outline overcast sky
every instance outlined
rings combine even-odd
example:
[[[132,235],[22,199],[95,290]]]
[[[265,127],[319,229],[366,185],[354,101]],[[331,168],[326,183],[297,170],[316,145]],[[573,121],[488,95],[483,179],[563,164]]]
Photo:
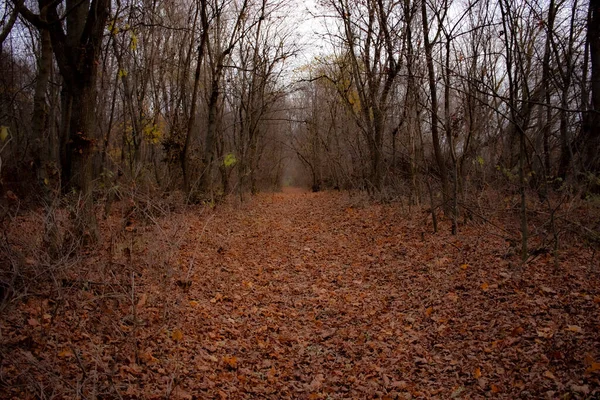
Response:
[[[326,44],[322,37],[325,32],[324,22],[322,17],[317,16],[323,13],[316,5],[314,0],[293,0],[297,5],[293,18],[297,24],[297,32],[300,37],[300,43],[302,46],[302,52],[298,56],[298,64],[302,65],[310,63],[314,57],[325,51]]]

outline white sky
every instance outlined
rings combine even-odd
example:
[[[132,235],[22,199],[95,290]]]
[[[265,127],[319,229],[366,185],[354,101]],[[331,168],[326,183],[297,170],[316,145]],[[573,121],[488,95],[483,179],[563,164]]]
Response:
[[[302,50],[298,56],[298,60],[295,64],[299,66],[308,64],[318,55],[326,51],[327,43],[321,38],[325,32],[324,21],[322,17],[317,16],[323,13],[313,0],[293,0],[294,6],[296,11],[292,19],[297,23],[296,31],[299,37]]]

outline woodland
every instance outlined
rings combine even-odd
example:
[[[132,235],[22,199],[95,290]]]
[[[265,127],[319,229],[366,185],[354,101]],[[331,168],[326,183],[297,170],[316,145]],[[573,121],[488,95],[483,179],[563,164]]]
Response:
[[[0,4],[0,399],[430,399],[600,399],[600,134],[600,0],[355,0],[7,0]]]

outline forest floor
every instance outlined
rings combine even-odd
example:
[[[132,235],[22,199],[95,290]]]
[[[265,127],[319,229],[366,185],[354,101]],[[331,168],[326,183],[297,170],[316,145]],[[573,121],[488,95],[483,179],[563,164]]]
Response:
[[[127,204],[117,205],[107,220],[102,221],[103,244],[57,264],[45,263],[25,248],[39,237],[40,217],[22,216],[14,221],[20,232],[7,238],[24,254],[23,265],[40,270],[39,284],[5,305],[0,318],[0,398],[171,399],[313,399],[414,398],[461,399],[494,398],[600,399],[600,270],[597,254],[582,244],[563,245],[556,268],[553,255],[546,252],[533,257],[521,271],[513,247],[490,225],[473,221],[460,228],[459,236],[450,235],[448,221],[441,221],[441,231],[433,235],[427,213],[395,204],[378,205],[343,193],[308,193],[292,189],[282,193],[256,195],[246,203],[168,211],[149,205],[134,215]],[[51,274],[54,283],[44,281],[41,274]]]

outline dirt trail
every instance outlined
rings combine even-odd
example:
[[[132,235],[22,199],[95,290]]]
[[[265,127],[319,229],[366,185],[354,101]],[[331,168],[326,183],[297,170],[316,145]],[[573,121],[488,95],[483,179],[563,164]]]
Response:
[[[213,389],[232,398],[263,396],[275,398],[331,398],[400,397],[476,398],[491,395],[510,398],[520,395],[541,397],[568,384],[583,386],[585,352],[579,349],[579,359],[568,351],[583,338],[563,331],[567,325],[586,327],[593,338],[588,351],[598,339],[596,320],[584,320],[582,315],[547,311],[552,307],[564,308],[566,299],[553,288],[557,284],[531,271],[538,280],[518,289],[510,282],[505,243],[474,228],[465,230],[460,240],[445,234],[422,236],[424,217],[410,218],[396,206],[354,207],[346,194],[291,192],[260,196],[243,212],[234,214],[232,220],[215,220],[207,230],[223,235],[212,243],[223,249],[208,271],[198,272],[188,298],[199,302],[185,317],[198,334],[195,352],[191,342],[186,343],[187,351],[212,362],[202,367],[206,372],[187,382],[200,388]],[[560,336],[559,350],[554,350],[555,343],[537,344],[539,330]],[[552,351],[563,359],[542,361]],[[588,285],[573,276],[574,286]],[[197,315],[208,316],[198,324]]]
[[[55,320],[30,322],[54,303],[29,301],[7,319],[3,347],[5,386],[13,389],[28,376],[50,387],[60,382],[67,395],[74,386],[86,393],[105,393],[106,398],[236,399],[423,398],[557,398],[567,394],[577,399],[598,395],[600,363],[600,297],[597,271],[590,270],[588,254],[580,248],[565,250],[562,269],[553,273],[551,256],[540,256],[525,269],[520,284],[511,278],[511,257],[503,240],[487,233],[488,227],[474,223],[462,228],[460,237],[451,237],[445,221],[441,224],[447,233],[429,234],[423,213],[403,211],[398,205],[368,205],[343,193],[311,193],[293,190],[282,193],[258,195],[240,207],[220,206],[210,213],[189,211],[137,228],[130,236],[132,250],[120,258],[123,266],[131,264],[138,279],[132,306],[130,285],[121,284],[127,295],[81,290],[69,291]],[[103,255],[91,254],[85,265],[98,265]],[[59,382],[50,370],[62,371]],[[29,321],[13,332],[19,321]],[[19,364],[21,378],[14,378]],[[130,271],[124,267],[124,282]]]
[[[382,392],[383,386],[402,388],[401,359],[406,350],[396,332],[402,325],[402,312],[418,315],[425,309],[407,309],[400,296],[406,283],[398,272],[405,268],[409,255],[397,233],[377,231],[376,225],[392,220],[393,209],[377,207],[366,211],[349,207],[343,196],[292,192],[283,194],[263,195],[246,211],[227,223],[229,234],[223,233],[222,255],[215,272],[197,275],[188,297],[197,299],[199,309],[212,316],[208,330],[222,340],[213,350],[218,362],[236,356],[236,371],[223,372],[231,376],[220,380],[224,392],[276,394],[280,396],[300,397],[327,393],[353,397]],[[192,311],[189,320],[193,320],[197,309]],[[205,384],[211,386],[211,380],[204,377]],[[248,382],[240,385],[239,376]]]

